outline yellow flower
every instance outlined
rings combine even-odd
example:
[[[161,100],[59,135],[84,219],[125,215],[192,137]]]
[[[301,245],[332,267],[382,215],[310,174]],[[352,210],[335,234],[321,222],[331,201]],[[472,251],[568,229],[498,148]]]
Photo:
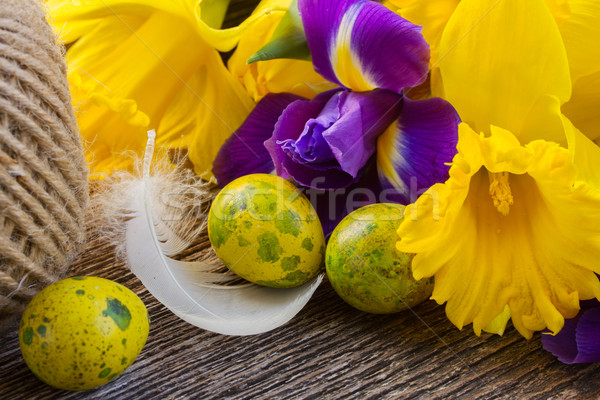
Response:
[[[572,83],[572,92],[571,99],[563,105],[562,110],[572,121],[578,129],[582,130],[586,135],[600,144],[600,115],[597,111],[600,107],[600,47],[593,44],[600,42],[600,3],[596,0],[544,0],[559,28],[568,57]],[[431,48],[431,91],[434,96],[444,97],[444,87],[439,74],[439,61],[445,54],[440,54],[439,46],[442,34],[450,17],[461,0],[386,0],[387,5],[412,22],[423,26],[423,34]],[[497,6],[491,3],[491,10]],[[538,29],[531,25],[530,30]]]
[[[446,97],[456,108],[464,121],[459,128],[458,154],[453,161],[448,182],[433,186],[407,209],[405,219],[399,229],[401,251],[418,253],[413,262],[415,278],[435,276],[435,287],[432,298],[441,304],[446,302],[446,312],[450,320],[460,328],[471,322],[477,335],[487,327],[501,333],[510,313],[515,328],[526,337],[546,327],[557,333],[562,328],[565,318],[573,317],[578,312],[580,299],[600,298],[600,284],[593,272],[600,272],[600,229],[597,222],[600,217],[600,171],[594,163],[600,158],[600,149],[579,132],[560,112],[560,106],[569,98],[571,87],[567,54],[555,21],[542,0],[532,0],[525,3],[520,0],[484,1],[463,0],[450,19],[440,42],[440,71]]]
[[[508,305],[514,326],[526,337],[547,327],[556,333],[563,327],[564,319],[574,317],[579,309],[579,300],[600,297],[600,286],[593,272],[600,272],[600,236],[597,222],[600,217],[600,192],[588,184],[577,180],[572,154],[555,143],[537,140],[523,147],[510,132],[493,126],[489,137],[478,135],[464,122],[459,130],[459,154],[454,158],[448,182],[435,185],[406,210],[406,218],[399,231],[401,238],[398,247],[402,251],[418,253],[413,262],[413,269],[416,279],[435,275],[435,287],[432,298],[441,304],[447,301],[446,312],[450,320],[460,328],[471,322],[477,335]]]
[[[68,74],[81,132],[87,144],[87,155],[93,177],[98,177],[117,169],[125,169],[131,166],[133,158],[125,156],[124,152],[143,153],[146,129],[157,128],[157,144],[162,147],[189,147],[188,155],[198,174],[209,180],[212,160],[223,142],[242,123],[254,104],[244,89],[225,68],[216,49],[226,51],[234,47],[247,29],[260,18],[282,8],[266,6],[238,27],[222,30],[216,29],[221,23],[229,1],[163,0],[92,0],[81,2],[62,0],[51,0],[47,3],[53,23],[66,43],[74,43],[67,52]]]
[[[289,59],[277,59],[247,64],[247,60],[258,50],[268,42],[286,11],[276,11],[264,16],[249,28],[240,40],[235,52],[228,61],[228,67],[231,72],[245,88],[249,95],[257,102],[268,93],[290,92],[308,98],[313,98],[317,93],[336,87],[314,71],[312,63],[308,61]],[[279,7],[287,9],[292,0],[276,0]],[[259,8],[254,12],[261,12]]]

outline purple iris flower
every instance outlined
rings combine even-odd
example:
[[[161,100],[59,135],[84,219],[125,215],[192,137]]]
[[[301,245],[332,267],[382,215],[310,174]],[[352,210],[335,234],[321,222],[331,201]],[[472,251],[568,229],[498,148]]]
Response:
[[[314,188],[331,189],[343,188],[355,182],[366,163],[375,152],[377,138],[397,117],[401,109],[402,99],[394,92],[379,89],[366,92],[354,92],[342,89],[335,89],[320,94],[312,100],[297,100],[289,104],[281,114],[270,137],[264,143],[274,163],[275,171],[281,177],[292,178],[301,185]]]
[[[591,300],[581,301],[581,309],[577,316],[571,319],[565,320],[564,326],[560,332],[553,336],[547,331],[542,334],[542,343],[544,349],[550,352],[562,362],[568,364],[598,362],[600,361],[600,303],[596,299]]]
[[[449,164],[456,153],[458,117],[450,103],[438,98],[416,101],[406,97],[405,90],[423,83],[428,76],[429,48],[421,33],[421,28],[404,19],[377,2],[365,0],[299,0],[298,5],[315,70],[340,87],[320,94],[311,100],[287,93],[269,94],[260,101],[242,125],[225,143],[215,159],[213,171],[221,186],[241,176],[252,173],[274,173],[292,179],[306,190],[330,190],[370,188],[375,196],[361,196],[365,202],[392,201],[408,204],[433,184],[447,180]],[[316,196],[315,204],[320,216],[333,221],[322,221],[324,226],[335,226],[335,222],[357,206],[350,206],[341,211],[322,210],[322,203],[332,204],[343,203],[343,198],[328,200],[326,192]]]

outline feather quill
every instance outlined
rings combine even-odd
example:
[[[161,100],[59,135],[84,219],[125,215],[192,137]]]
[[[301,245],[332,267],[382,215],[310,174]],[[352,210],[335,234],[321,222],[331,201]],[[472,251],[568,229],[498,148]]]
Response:
[[[220,262],[213,256],[200,261],[190,262],[180,261],[170,258],[191,245],[193,237],[198,233],[197,221],[170,215],[169,209],[177,211],[189,210],[185,202],[200,201],[179,188],[186,186],[178,179],[159,179],[157,188],[154,179],[149,175],[154,149],[155,131],[148,131],[148,142],[143,163],[142,179],[137,181],[128,191],[132,196],[129,200],[129,213],[125,228],[125,250],[127,262],[132,271],[158,300],[182,319],[201,328],[223,334],[234,335],[248,335],[266,332],[285,324],[303,308],[323,279],[322,275],[302,286],[289,289],[277,289],[264,287],[249,283],[238,285],[226,285],[222,284],[239,278],[229,272],[219,272]],[[166,192],[170,201],[167,205],[165,201],[157,201],[157,197],[164,197]]]

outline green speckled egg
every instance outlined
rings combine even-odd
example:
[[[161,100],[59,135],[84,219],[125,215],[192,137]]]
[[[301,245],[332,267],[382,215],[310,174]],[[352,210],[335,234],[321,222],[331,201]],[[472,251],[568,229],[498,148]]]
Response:
[[[147,339],[149,331],[149,317],[144,303],[131,291],[118,283],[98,277],[72,277],[57,282],[40,291],[27,306],[21,318],[19,329],[19,341],[23,358],[33,373],[40,379],[50,385],[64,390],[79,390],[90,389],[107,383],[122,373],[138,356]]]
[[[324,236],[320,221],[310,202],[293,184],[275,175],[261,174],[250,174],[237,179],[226,185],[213,201],[208,218],[208,235],[216,254],[229,269],[246,280],[269,287],[285,288],[301,285],[317,275],[323,263],[325,248]]]
[[[380,203],[363,207],[351,213],[342,220],[331,235],[326,249],[326,271],[331,284],[340,297],[349,304],[360,310],[372,313],[392,313],[401,311],[416,305],[429,297],[433,289],[433,278],[415,281],[412,275],[411,263],[413,255],[399,252],[396,248],[398,237],[396,231],[403,218],[404,206],[397,204]]]

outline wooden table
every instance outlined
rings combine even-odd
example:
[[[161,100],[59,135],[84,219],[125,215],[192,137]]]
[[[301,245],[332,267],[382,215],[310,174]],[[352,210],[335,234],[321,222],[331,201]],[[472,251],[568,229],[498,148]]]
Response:
[[[122,283],[139,295],[147,306],[151,317],[151,329],[147,344],[134,364],[118,378],[102,387],[84,392],[65,392],[45,385],[29,371],[20,354],[16,327],[0,336],[0,399],[104,399],[311,398],[421,398],[425,399],[472,398],[511,398],[568,399],[600,398],[600,363],[570,366],[562,364],[542,349],[538,335],[527,342],[512,328],[502,337],[486,334],[476,338],[469,326],[460,332],[445,317],[443,308],[428,300],[411,311],[391,315],[372,315],[355,310],[339,299],[328,282],[324,282],[305,308],[287,325],[265,334],[246,337],[224,336],[194,327],[181,320],[154,299],[132,273],[115,256],[105,237],[90,239],[86,251],[70,270],[70,275],[91,275],[104,277]],[[91,221],[89,232],[93,234],[97,221]],[[195,250],[207,245],[201,242]]]
[[[515,398],[570,399],[600,398],[600,364],[566,366],[541,349],[539,334],[527,342],[512,328],[502,337],[485,334],[477,338],[469,327],[459,331],[445,318],[444,309],[429,300],[409,312],[392,315],[372,315],[357,311],[340,300],[327,282],[323,283],[306,307],[287,325],[268,333],[247,337],[231,337],[201,330],[182,321],[154,299],[123,263],[116,260],[114,253],[103,237],[89,240],[86,251],[72,267],[69,274],[101,276],[124,284],[140,296],[147,306],[152,320],[148,342],[135,363],[118,378],[98,389],[82,392],[65,392],[45,385],[29,371],[20,354],[16,327],[0,335],[0,399],[102,399],[315,398],[383,399],[388,398],[444,399],[455,398]],[[226,24],[232,26],[242,21],[258,0],[233,0]],[[92,220],[89,231],[93,236],[95,224]]]

